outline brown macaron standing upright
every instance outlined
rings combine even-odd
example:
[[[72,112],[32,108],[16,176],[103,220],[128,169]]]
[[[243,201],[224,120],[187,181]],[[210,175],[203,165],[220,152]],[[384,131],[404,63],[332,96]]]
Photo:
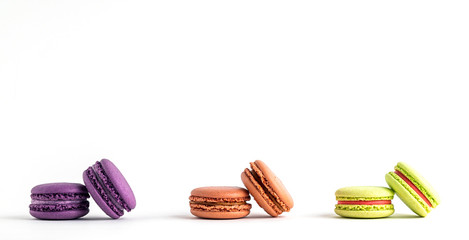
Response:
[[[248,192],[246,189],[238,187],[214,186],[210,187],[205,187],[197,188],[191,191],[191,196],[189,197],[190,203],[191,213],[195,216],[203,218],[218,219],[233,219],[245,217],[250,213],[251,205],[245,201],[251,200]]]
[[[259,160],[250,163],[252,170],[245,169],[241,176],[243,183],[259,205],[261,207],[270,215],[274,217],[278,216],[284,212],[289,212],[294,204],[291,196],[283,184],[265,163]]]

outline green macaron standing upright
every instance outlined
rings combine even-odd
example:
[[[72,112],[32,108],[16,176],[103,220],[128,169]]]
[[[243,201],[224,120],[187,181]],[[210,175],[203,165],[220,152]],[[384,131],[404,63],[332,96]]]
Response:
[[[381,218],[391,216],[394,212],[394,207],[391,201],[394,196],[393,190],[385,187],[380,187],[365,186],[361,187],[345,187],[337,190],[335,194],[337,202],[335,210],[335,213],[342,217],[355,218]]]
[[[437,193],[427,181],[417,172],[407,164],[400,161],[395,167],[395,171],[387,173],[385,176],[386,181],[390,187],[394,190],[401,200],[414,212],[420,216],[425,217],[434,208],[440,203],[440,199]]]

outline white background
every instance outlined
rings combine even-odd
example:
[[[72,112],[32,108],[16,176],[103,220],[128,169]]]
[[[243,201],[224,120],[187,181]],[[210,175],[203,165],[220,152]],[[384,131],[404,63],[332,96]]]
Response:
[[[1,182],[0,239],[81,239],[84,235],[96,239],[127,239],[135,236],[168,239],[306,238],[359,239],[420,239],[432,237],[467,236],[466,209],[459,206],[468,198],[466,177],[469,155],[469,6],[467,1],[207,1],[200,0],[180,1],[12,1],[0,0],[0,140]],[[28,212],[30,188],[38,184],[53,182],[82,182],[81,174],[90,165],[104,157],[111,159],[122,170],[137,196],[137,208],[118,220],[110,220],[91,199],[91,213],[81,220],[67,221],[42,221],[33,219]],[[193,188],[210,185],[242,185],[239,174],[255,159],[264,160],[283,181],[295,200],[295,208],[278,218],[270,218],[254,201],[251,215],[244,219],[223,221],[198,219],[189,214],[188,197]],[[396,196],[394,217],[376,220],[357,220],[340,218],[334,214],[335,190],[341,187],[355,185],[386,186],[384,176],[399,160],[409,163],[430,181],[441,196],[443,202],[426,218],[417,218]]]

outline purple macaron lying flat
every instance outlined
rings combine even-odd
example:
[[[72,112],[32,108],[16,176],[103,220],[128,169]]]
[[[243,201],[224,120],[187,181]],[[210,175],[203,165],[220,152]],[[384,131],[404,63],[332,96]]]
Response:
[[[31,194],[30,215],[39,219],[61,220],[74,219],[85,216],[89,211],[89,203],[87,200],[89,197],[88,191],[84,185],[76,183],[49,183],[36,186],[31,190]]]
[[[84,171],[83,176],[84,182],[90,194],[101,209],[110,217],[116,219],[124,215],[124,210],[129,212],[136,207],[136,200],[133,191],[120,171],[110,160],[102,159]]]

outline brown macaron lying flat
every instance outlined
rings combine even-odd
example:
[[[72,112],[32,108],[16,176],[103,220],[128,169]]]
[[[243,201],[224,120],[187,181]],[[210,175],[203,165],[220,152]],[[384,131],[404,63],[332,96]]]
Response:
[[[249,192],[246,189],[238,187],[220,186],[213,186],[211,187],[204,187],[193,189],[189,198],[190,202],[191,213],[195,216],[203,218],[218,219],[233,219],[245,217],[250,213],[251,205],[245,201],[250,200]]]
[[[270,215],[274,217],[278,216],[284,212],[289,212],[294,204],[291,196],[283,184],[270,169],[265,163],[259,160],[250,163],[252,170],[245,169],[241,176],[243,183],[259,205],[261,207]]]

